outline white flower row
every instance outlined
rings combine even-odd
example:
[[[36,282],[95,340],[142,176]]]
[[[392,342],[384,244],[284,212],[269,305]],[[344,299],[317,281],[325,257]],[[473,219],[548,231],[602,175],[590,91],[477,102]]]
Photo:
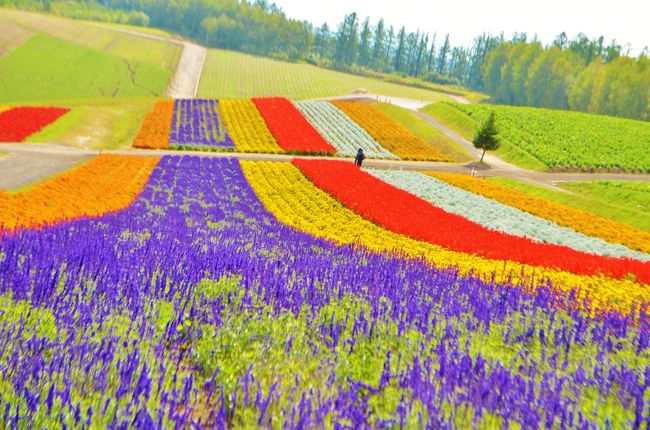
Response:
[[[320,101],[302,101],[293,103],[304,116],[330,144],[334,146],[339,154],[347,156],[356,156],[358,148],[362,148],[366,156],[372,158],[382,158],[397,159],[399,158],[384,148],[376,141],[362,128],[335,106],[328,102]]]
[[[460,215],[467,219],[490,229],[521,237],[527,237],[536,241],[567,246],[576,250],[598,255],[620,257],[628,257],[646,261],[650,260],[650,255],[632,250],[622,245],[610,243],[598,238],[590,237],[542,218],[527,213],[520,210],[458,188],[432,177],[416,172],[395,171],[368,169],[369,173],[380,179],[417,196],[448,212]]]

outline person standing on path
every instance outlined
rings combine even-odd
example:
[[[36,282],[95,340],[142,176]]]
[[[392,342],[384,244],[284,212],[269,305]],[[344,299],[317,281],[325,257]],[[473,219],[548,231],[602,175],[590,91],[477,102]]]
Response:
[[[360,168],[362,165],[362,163],[365,158],[365,156],[362,148],[359,148],[357,154],[355,158],[355,165],[359,166]]]

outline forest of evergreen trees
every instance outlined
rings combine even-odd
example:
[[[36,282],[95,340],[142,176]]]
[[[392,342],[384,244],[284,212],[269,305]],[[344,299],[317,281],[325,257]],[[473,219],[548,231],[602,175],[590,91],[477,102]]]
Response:
[[[387,26],[382,18],[373,24],[368,18],[362,19],[355,13],[348,14],[335,30],[324,24],[316,28],[309,23],[288,18],[280,8],[266,0],[107,0],[64,2],[49,0],[0,0],[0,5],[10,5],[33,10],[43,10],[77,18],[114,20],[121,17],[175,32],[213,47],[236,50],[293,61],[307,61],[314,64],[364,74],[376,72],[410,76],[441,84],[454,84],[486,93],[497,103],[568,109],[650,120],[650,61],[647,49],[637,58],[630,58],[616,42],[606,43],[603,38],[591,39],[581,34],[571,40],[563,33],[548,47],[524,34],[516,34],[509,38],[485,34],[476,37],[470,46],[454,46],[448,34],[443,35]]]

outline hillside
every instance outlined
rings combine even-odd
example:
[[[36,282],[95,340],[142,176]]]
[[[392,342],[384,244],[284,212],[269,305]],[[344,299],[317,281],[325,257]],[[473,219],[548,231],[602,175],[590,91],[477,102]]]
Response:
[[[371,93],[409,98],[433,102],[451,99],[448,94],[438,91],[418,88],[342,72],[335,71],[307,64],[292,63],[230,51],[211,49],[208,54],[199,88],[199,97],[215,97],[240,98],[282,96],[292,99],[305,99],[338,96],[348,94],[358,89],[364,89]]]
[[[171,71],[145,64],[120,58],[42,34],[36,34],[22,45],[0,59],[0,102],[18,102],[51,99],[110,97],[159,96],[164,93],[171,75]]]
[[[0,57],[17,48],[37,33],[42,33],[79,45],[111,55],[165,69],[171,72],[175,71],[182,49],[179,45],[157,40],[140,37],[127,33],[129,31],[148,33],[152,31],[155,35],[166,36],[166,33],[141,27],[136,27],[112,24],[105,24],[67,19],[46,15],[0,8]]]
[[[473,104],[467,105],[452,103],[436,103],[422,110],[432,116],[470,141],[479,125],[486,120],[490,112],[495,112],[497,126],[502,143],[496,154],[508,161],[527,168],[560,170],[639,171],[650,172],[650,123],[642,121],[568,111],[536,108]]]

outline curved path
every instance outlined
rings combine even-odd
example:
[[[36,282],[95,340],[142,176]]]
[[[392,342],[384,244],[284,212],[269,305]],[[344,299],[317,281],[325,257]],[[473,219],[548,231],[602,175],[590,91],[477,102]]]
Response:
[[[109,151],[85,150],[71,147],[49,144],[16,144],[0,143],[0,151],[6,154],[0,158],[0,189],[10,189],[34,182],[66,169],[79,162],[102,153],[151,156],[170,155],[190,155],[206,157],[235,157],[248,160],[289,161],[297,156],[291,155],[247,153],[162,150],[147,150],[128,148]],[[480,177],[506,177],[563,191],[567,191],[554,186],[560,182],[595,180],[606,180],[650,182],[650,174],[586,173],[550,173],[529,171],[518,168],[495,166],[474,172]],[[363,163],[365,167],[405,170],[431,170],[456,173],[471,173],[474,166],[450,163],[414,161],[370,159]],[[336,159],[352,162],[352,158],[337,157]],[[325,158],[332,159],[332,157],[304,157],[303,158]]]

